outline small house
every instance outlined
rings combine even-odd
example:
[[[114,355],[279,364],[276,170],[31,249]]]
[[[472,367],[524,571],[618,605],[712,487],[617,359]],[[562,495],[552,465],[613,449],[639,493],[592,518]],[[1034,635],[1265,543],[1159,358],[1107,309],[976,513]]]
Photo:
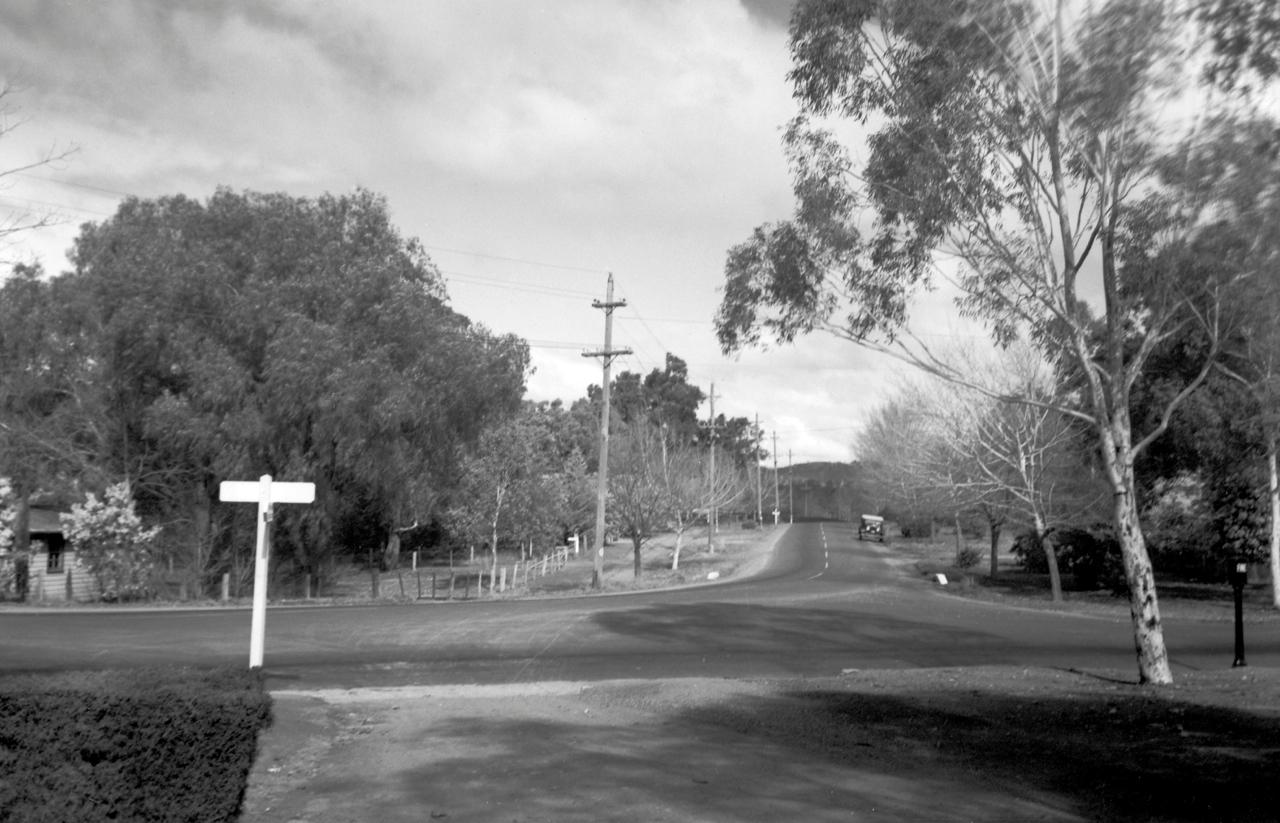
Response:
[[[69,546],[63,533],[58,510],[33,507],[29,510],[30,554],[27,585],[27,601],[34,602],[69,600],[97,600],[98,585],[90,573],[76,562],[75,553]]]

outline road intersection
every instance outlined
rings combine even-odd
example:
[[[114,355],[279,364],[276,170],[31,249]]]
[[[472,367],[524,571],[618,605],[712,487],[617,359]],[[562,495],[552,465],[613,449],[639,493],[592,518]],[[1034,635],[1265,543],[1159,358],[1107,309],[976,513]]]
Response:
[[[948,596],[928,579],[907,575],[891,561],[893,546],[859,542],[848,523],[794,523],[778,540],[772,561],[759,576],[706,587],[595,597],[337,607],[272,607],[268,612],[265,671],[273,688],[473,684],[690,677],[800,677],[837,675],[847,670],[1000,665],[1030,665],[1087,671],[1135,670],[1131,628],[1127,620],[1016,608]],[[3,612],[0,671],[94,668],[140,665],[234,663],[244,660],[251,613],[245,609],[137,610],[56,610]],[[1166,635],[1175,671],[1226,668],[1232,660],[1231,626],[1216,622],[1166,620]],[[1280,624],[1269,622],[1249,626],[1249,661],[1256,666],[1280,666]]]

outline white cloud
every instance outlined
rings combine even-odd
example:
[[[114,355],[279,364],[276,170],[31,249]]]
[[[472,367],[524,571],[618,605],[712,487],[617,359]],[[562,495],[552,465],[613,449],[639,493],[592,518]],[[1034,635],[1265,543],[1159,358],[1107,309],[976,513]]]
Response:
[[[19,101],[31,120],[4,147],[31,152],[54,141],[77,142],[82,151],[65,169],[22,180],[5,195],[51,202],[71,218],[62,228],[27,239],[55,270],[80,221],[108,217],[122,194],[208,196],[218,184],[308,196],[362,185],[387,195],[400,230],[430,246],[486,252],[487,258],[431,251],[449,279],[454,307],[493,329],[570,347],[534,346],[530,395],[571,401],[600,379],[599,361],[583,358],[576,344],[600,345],[604,317],[589,304],[604,295],[605,270],[613,271],[631,309],[618,315],[617,342],[638,352],[616,366],[639,372],[660,367],[667,350],[689,361],[692,379],[705,388],[714,380],[724,414],[760,418],[799,459],[847,459],[858,418],[874,403],[886,363],[842,342],[819,336],[771,352],[747,352],[735,361],[721,357],[711,329],[726,250],[759,223],[790,214],[791,196],[777,129],[792,115],[783,6],[752,2],[754,15],[732,0],[564,0],[543,5],[517,1],[316,3],[309,0],[58,4],[29,0],[0,8],[0,73],[29,78]]]

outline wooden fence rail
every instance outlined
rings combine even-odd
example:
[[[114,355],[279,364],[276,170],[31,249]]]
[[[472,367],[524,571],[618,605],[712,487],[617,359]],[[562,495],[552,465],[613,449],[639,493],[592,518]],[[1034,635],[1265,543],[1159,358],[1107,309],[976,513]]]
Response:
[[[416,598],[422,600],[464,600],[481,598],[499,593],[529,588],[531,578],[536,579],[563,568],[569,562],[570,550],[566,545],[541,553],[540,557],[474,569],[431,569],[418,567],[415,559],[411,573],[416,584]],[[402,594],[404,584],[401,577]]]

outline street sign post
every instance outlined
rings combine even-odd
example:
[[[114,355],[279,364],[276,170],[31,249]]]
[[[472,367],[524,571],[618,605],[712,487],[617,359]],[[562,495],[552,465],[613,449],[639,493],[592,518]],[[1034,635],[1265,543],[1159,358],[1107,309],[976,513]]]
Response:
[[[222,502],[258,502],[257,539],[255,557],[254,594],[251,627],[250,668],[262,668],[265,636],[265,612],[273,503],[308,504],[315,500],[315,487],[313,483],[293,482],[273,482],[270,475],[264,475],[257,481],[224,481],[220,484],[219,497]]]

